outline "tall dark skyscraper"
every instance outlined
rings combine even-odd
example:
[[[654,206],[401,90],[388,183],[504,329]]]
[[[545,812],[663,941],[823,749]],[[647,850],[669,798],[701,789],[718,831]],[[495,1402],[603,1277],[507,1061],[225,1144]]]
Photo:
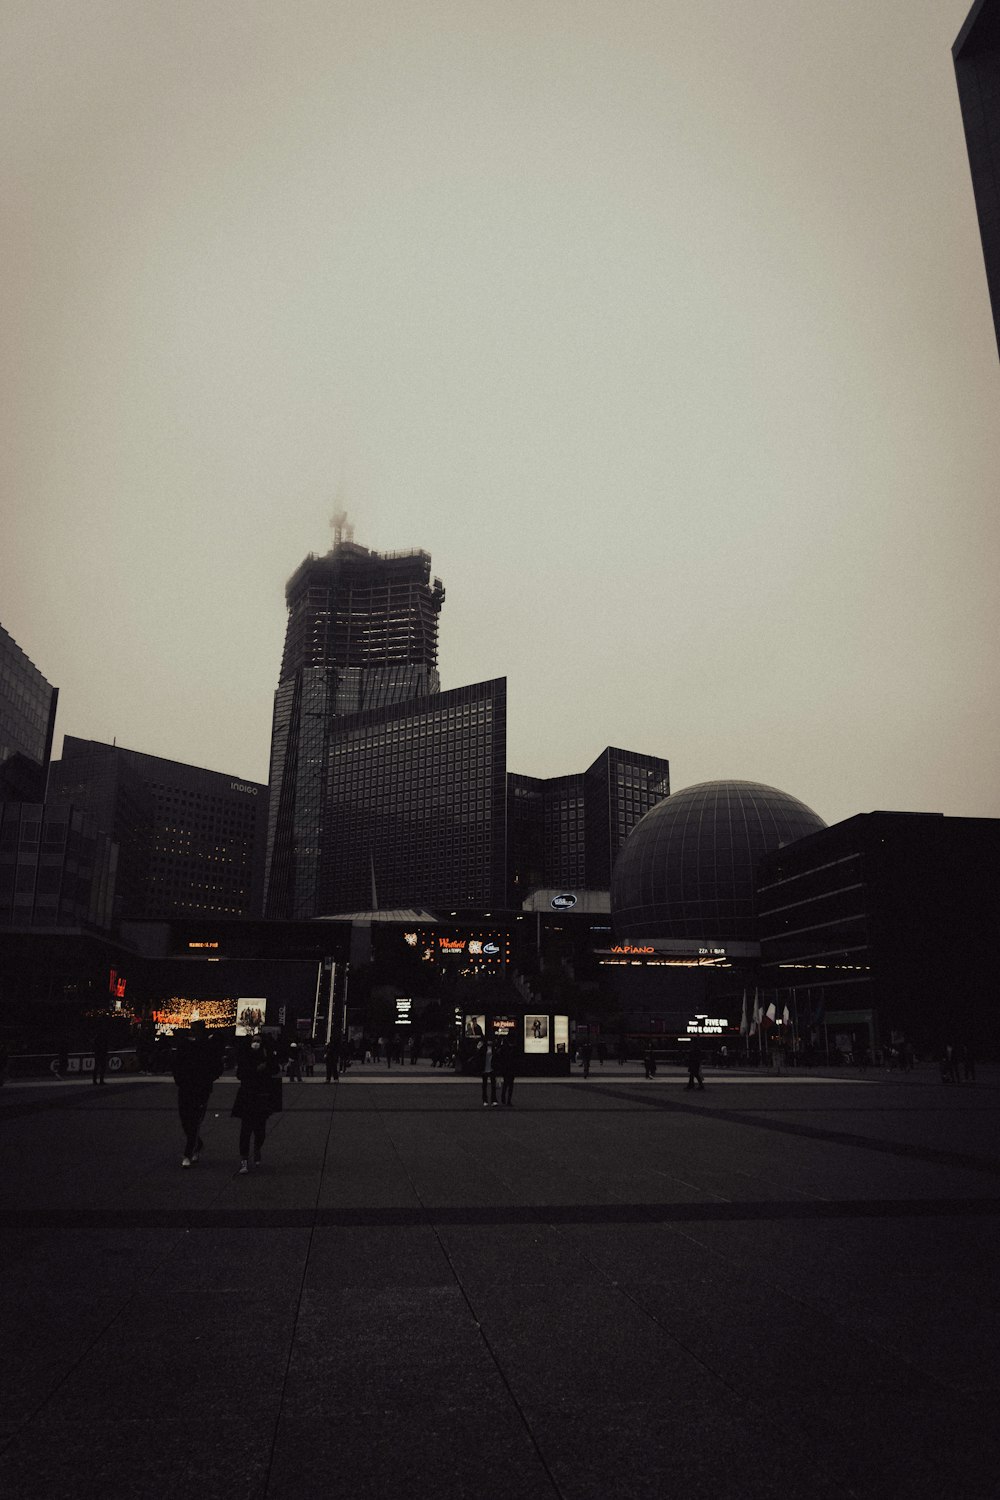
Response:
[[[997,340],[1000,347],[1000,0],[977,0],[970,11],[952,49],[971,172]]]
[[[58,693],[3,627],[0,627],[0,801],[20,801],[40,803],[44,799],[53,735]]]
[[[290,918],[318,915],[324,902],[321,886],[330,773],[331,740],[344,720],[438,693],[437,650],[438,619],[445,595],[441,580],[431,577],[431,556],[422,550],[380,554],[355,543],[343,513],[334,518],[334,545],[325,556],[309,555],[286,584],[288,623],[273,716],[270,771],[271,791],[266,863],[266,916]]]

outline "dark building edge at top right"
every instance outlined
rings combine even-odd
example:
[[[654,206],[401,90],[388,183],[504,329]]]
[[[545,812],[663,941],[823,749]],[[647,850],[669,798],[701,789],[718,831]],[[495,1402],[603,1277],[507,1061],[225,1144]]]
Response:
[[[1000,351],[1000,0],[976,0],[951,48],[963,121],[997,343]]]

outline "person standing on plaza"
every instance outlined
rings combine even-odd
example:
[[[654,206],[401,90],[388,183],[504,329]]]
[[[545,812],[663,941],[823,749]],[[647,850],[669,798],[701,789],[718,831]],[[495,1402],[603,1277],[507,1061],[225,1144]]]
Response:
[[[651,1040],[644,1049],[643,1058],[645,1069],[645,1075],[648,1080],[655,1076],[656,1069],[656,1063],[655,1052]]]
[[[178,1092],[178,1111],[185,1139],[182,1167],[189,1168],[195,1163],[204,1147],[200,1135],[200,1126],[206,1112],[213,1085],[221,1070],[217,1054],[207,1037],[204,1023],[193,1022],[189,1032],[178,1034],[173,1066],[173,1076]]]
[[[107,1028],[106,1023],[101,1023],[93,1039],[94,1066],[92,1083],[96,1085],[106,1083],[106,1075],[109,1048]]]
[[[292,1042],[289,1049],[288,1066],[288,1082],[302,1083],[302,1057],[301,1050],[296,1042]]]
[[[695,1041],[690,1044],[687,1058],[688,1076],[687,1089],[693,1089],[697,1083],[698,1089],[703,1091],[705,1086],[702,1075],[702,1053],[700,1045]]]
[[[497,1106],[495,1056],[492,1038],[486,1038],[477,1045],[482,1087],[482,1107]]]
[[[512,1106],[512,1097],[516,1073],[517,1055],[513,1040],[508,1036],[504,1040],[498,1050],[497,1057],[497,1067],[501,1077],[501,1090],[500,1103],[504,1106]]]
[[[333,1035],[325,1047],[324,1055],[326,1075],[324,1082],[339,1081],[340,1039],[337,1035]]]
[[[593,1052],[593,1047],[589,1040],[582,1043],[580,1049],[580,1054],[583,1070],[583,1078],[587,1079],[589,1075]]]
[[[279,1063],[266,1039],[255,1036],[245,1044],[237,1064],[238,1089],[231,1114],[241,1121],[239,1142],[240,1160],[239,1176],[249,1171],[251,1140],[254,1148],[253,1166],[260,1167],[262,1148],[266,1134],[266,1123],[271,1114],[281,1110],[281,1071]]]

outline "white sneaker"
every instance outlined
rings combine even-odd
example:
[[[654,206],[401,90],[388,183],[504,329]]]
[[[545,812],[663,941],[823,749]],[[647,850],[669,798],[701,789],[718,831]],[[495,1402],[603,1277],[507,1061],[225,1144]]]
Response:
[[[182,1168],[190,1168],[192,1165],[192,1157],[184,1156],[181,1164]]]
[[[247,1159],[242,1159],[237,1175],[249,1174],[249,1164]]]

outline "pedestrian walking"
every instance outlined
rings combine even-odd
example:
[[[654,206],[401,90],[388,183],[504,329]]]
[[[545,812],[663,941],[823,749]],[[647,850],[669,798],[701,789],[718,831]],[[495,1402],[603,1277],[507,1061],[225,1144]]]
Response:
[[[580,1049],[580,1053],[583,1069],[583,1078],[588,1079],[589,1075],[593,1051],[592,1045],[589,1040],[582,1043]]]
[[[607,1058],[607,1048],[603,1040],[599,1040],[597,1044],[597,1055],[600,1066],[603,1067]]]
[[[237,1064],[238,1089],[231,1114],[241,1122],[239,1142],[240,1159],[239,1176],[250,1170],[250,1148],[253,1143],[253,1165],[258,1168],[261,1163],[261,1154],[266,1134],[266,1123],[271,1114],[282,1110],[282,1085],[280,1065],[266,1038],[254,1037],[243,1048]]]
[[[652,1042],[649,1042],[644,1050],[643,1058],[645,1069],[645,1075],[647,1079],[654,1077],[656,1070],[656,1062],[655,1053]]]
[[[478,1043],[477,1052],[479,1059],[482,1089],[482,1107],[497,1106],[495,1059],[493,1043],[491,1038],[486,1038]]]
[[[92,1081],[94,1085],[105,1084],[109,1047],[106,1026],[100,1026],[93,1040],[94,1068]]]
[[[696,1042],[692,1042],[689,1047],[687,1060],[688,1072],[688,1080],[686,1088],[690,1090],[697,1086],[699,1090],[704,1090],[704,1083],[702,1075],[702,1053],[700,1045]]]
[[[302,1059],[301,1050],[296,1042],[290,1044],[287,1066],[287,1075],[290,1083],[302,1083]]]
[[[340,1038],[334,1035],[326,1045],[324,1052],[325,1068],[326,1072],[325,1081],[328,1085],[332,1081],[339,1082]]]
[[[517,1052],[513,1041],[510,1037],[506,1037],[499,1048],[497,1055],[497,1066],[501,1079],[501,1090],[500,1101],[501,1105],[512,1107],[513,1101],[512,1097],[516,1074]]]
[[[190,1168],[197,1160],[205,1147],[199,1131],[215,1081],[221,1071],[219,1055],[207,1036],[204,1023],[195,1022],[188,1033],[178,1033],[172,1071],[177,1090],[178,1111],[185,1140],[181,1167]]]

